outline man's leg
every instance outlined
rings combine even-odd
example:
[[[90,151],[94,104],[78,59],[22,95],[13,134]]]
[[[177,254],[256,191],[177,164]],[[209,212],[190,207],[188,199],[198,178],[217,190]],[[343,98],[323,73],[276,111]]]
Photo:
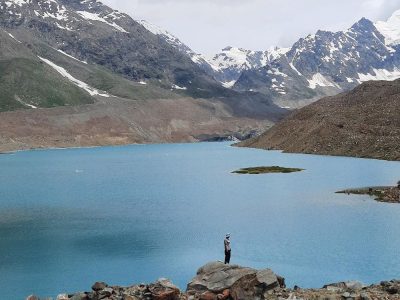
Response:
[[[231,251],[229,250],[227,253],[226,263],[229,264],[230,262],[231,255]]]

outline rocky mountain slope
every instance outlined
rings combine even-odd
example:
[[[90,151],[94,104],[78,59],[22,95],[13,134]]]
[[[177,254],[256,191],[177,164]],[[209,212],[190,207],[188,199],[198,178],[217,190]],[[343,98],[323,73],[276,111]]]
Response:
[[[400,160],[400,80],[394,81],[372,81],[364,83],[353,90],[339,95],[322,99],[293,113],[288,117],[260,136],[243,142],[240,146],[268,149],[279,149],[288,152],[295,152],[332,155],[339,155],[374,158],[388,160]]]
[[[268,96],[252,92],[238,92],[225,88],[189,57],[184,46],[178,48],[127,15],[114,10],[95,0],[0,0],[0,112],[19,110],[14,116],[12,131],[4,121],[0,125],[0,138],[3,142],[1,150],[37,147],[93,145],[111,144],[120,140],[116,124],[122,122],[126,134],[131,136],[120,142],[153,142],[197,140],[197,135],[211,136],[242,134],[244,130],[253,131],[249,125],[255,125],[255,130],[264,128],[282,117],[287,112],[274,104]],[[171,104],[175,111],[164,106],[160,99],[178,101],[186,109],[191,107],[193,112],[201,112],[197,118],[184,109],[177,109],[175,103]],[[142,115],[131,112],[136,108],[142,108],[146,112]],[[185,125],[168,128],[177,120]],[[32,128],[27,131],[26,118],[30,119]],[[165,108],[165,114],[159,111],[155,103]],[[10,120],[6,112],[0,120]],[[175,131],[180,132],[171,137],[167,134]],[[86,143],[78,137],[88,136]],[[142,101],[156,101],[147,104]],[[233,125],[233,119],[240,125]],[[155,121],[151,125],[147,120]],[[94,127],[88,130],[88,124]],[[145,121],[143,115],[149,118]]]
[[[137,22],[127,15],[112,9],[95,0],[51,0],[47,1],[31,0],[0,0],[0,28],[18,43],[21,48],[27,48],[35,58],[41,57],[51,61],[65,55],[89,69],[93,66],[100,67],[105,71],[141,85],[151,84],[164,90],[165,98],[173,97],[170,91],[176,94],[198,98],[229,97],[234,97],[242,94],[224,88],[188,56],[189,49],[178,41],[172,42],[172,37],[168,40],[163,36],[158,35],[149,30],[150,26]],[[89,76],[75,72],[78,80],[87,79],[82,77],[89,77],[98,85],[93,88],[107,90],[109,84],[106,79],[93,73]],[[70,73],[74,73],[74,67],[69,68],[59,65]]]
[[[7,1],[1,0],[0,5],[0,26],[24,45],[29,47],[35,54],[45,57],[50,48],[58,50],[86,63],[100,66],[127,79],[137,82],[151,81],[168,90],[170,89],[182,91],[186,94],[197,94],[218,93],[219,85],[186,56],[163,40],[157,37],[127,15],[111,9],[95,0],[86,1],[70,0],[51,0],[47,1],[29,0],[17,0]]]

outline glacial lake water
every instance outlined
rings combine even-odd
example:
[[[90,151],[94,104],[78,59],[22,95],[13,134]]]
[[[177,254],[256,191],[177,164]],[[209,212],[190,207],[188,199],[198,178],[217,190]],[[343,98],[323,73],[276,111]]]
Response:
[[[139,145],[85,149],[52,150],[19,152],[0,156],[0,275],[1,297],[8,300],[23,299],[30,294],[55,297],[58,293],[88,290],[95,281],[104,281],[110,284],[121,285],[153,281],[161,277],[171,278],[181,289],[195,275],[197,268],[210,261],[223,259],[223,240],[225,233],[230,232],[232,236],[232,262],[257,268],[270,268],[285,277],[289,286],[319,287],[327,283],[348,280],[358,280],[367,284],[400,277],[400,205],[379,203],[366,196],[351,196],[334,193],[340,189],[373,185],[394,185],[400,178],[400,163],[374,160],[293,154],[230,147],[228,143],[199,143],[200,144]],[[304,168],[303,172],[287,174],[245,175],[230,174],[235,169],[265,165]]]

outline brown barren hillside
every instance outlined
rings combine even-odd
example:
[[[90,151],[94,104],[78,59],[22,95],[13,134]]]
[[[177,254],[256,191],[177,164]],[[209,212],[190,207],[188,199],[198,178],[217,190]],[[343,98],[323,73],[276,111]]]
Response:
[[[257,119],[235,115],[231,107],[220,101],[186,98],[179,99],[139,100],[133,101],[112,97],[99,99],[96,103],[87,105],[22,110],[0,113],[0,152],[37,148],[102,146],[109,145],[118,145],[138,143],[157,143],[192,142],[214,137],[237,136],[246,135],[255,131],[262,132],[273,125],[272,121],[263,118]]]
[[[340,94],[336,96],[324,98],[295,112],[264,133],[259,137],[242,142],[238,146],[282,150],[286,152],[293,152],[315,154],[349,156],[381,159],[388,160],[400,160],[400,80],[389,82],[385,81],[367,82],[349,92]]]

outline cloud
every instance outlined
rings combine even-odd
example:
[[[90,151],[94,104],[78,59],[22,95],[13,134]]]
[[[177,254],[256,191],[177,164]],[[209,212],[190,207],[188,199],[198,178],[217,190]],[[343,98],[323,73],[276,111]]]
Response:
[[[288,46],[295,42],[298,38],[314,32],[319,29],[336,31],[345,29],[363,17],[378,20],[386,19],[393,11],[400,8],[400,0],[279,0],[139,0],[103,0],[106,4],[125,12],[137,19],[145,19],[168,30],[198,52],[209,54],[215,53],[227,45],[238,46],[249,49],[260,50],[276,45],[283,46]]]

